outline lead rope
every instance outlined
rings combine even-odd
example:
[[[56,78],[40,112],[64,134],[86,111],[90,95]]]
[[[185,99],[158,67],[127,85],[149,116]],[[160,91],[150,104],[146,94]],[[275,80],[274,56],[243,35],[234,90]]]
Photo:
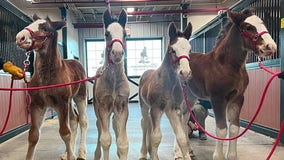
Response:
[[[280,141],[281,137],[282,133],[283,135],[284,127],[284,120],[282,120],[282,122],[280,130],[277,136],[277,138],[269,154],[266,159],[267,160],[269,160],[273,154]],[[277,76],[279,77],[277,78],[284,79],[284,71],[280,72],[274,72],[265,67],[262,62],[259,56],[258,59],[258,63],[260,68],[269,73],[273,75],[272,76],[273,78]]]
[[[0,132],[0,135],[1,137],[4,132],[7,126],[11,111],[12,105],[12,92],[14,91],[10,90],[9,98],[10,96],[9,101],[9,103],[8,112],[3,126]],[[13,88],[14,79],[12,77],[11,79],[11,83],[10,88]]]

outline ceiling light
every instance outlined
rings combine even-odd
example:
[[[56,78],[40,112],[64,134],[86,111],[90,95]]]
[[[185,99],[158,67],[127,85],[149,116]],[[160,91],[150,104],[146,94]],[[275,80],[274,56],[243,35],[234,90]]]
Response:
[[[127,12],[134,12],[135,10],[135,8],[133,7],[129,7],[131,8],[127,8]]]

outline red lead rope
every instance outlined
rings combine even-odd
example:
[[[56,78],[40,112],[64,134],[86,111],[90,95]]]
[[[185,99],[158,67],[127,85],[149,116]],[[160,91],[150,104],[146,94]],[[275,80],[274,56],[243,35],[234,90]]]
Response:
[[[74,84],[81,83],[86,81],[90,81],[95,80],[101,76],[102,76],[103,73],[98,73],[93,77],[88,78],[81,80],[75,81],[63,84],[58,84],[46,86],[35,87],[29,88],[13,88],[13,82],[14,80],[12,79],[10,88],[0,88],[0,90],[9,91],[10,91],[10,95],[9,102],[8,112],[3,126],[0,132],[0,137],[3,134],[7,126],[11,111],[12,103],[12,92],[15,91],[24,91],[33,90],[48,89],[52,88],[65,86]]]
[[[8,96],[10,96],[9,100],[9,104],[8,111],[4,124],[0,132],[0,136],[3,134],[7,126],[11,111],[12,101],[12,92],[14,91],[10,90],[10,95]],[[10,88],[13,88],[13,84],[14,80],[12,79],[11,83]]]

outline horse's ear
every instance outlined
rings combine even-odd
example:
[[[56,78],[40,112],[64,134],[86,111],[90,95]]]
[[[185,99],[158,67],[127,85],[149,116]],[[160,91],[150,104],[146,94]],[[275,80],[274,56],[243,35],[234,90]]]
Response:
[[[125,10],[126,9],[123,9],[120,14],[119,17],[118,22],[124,29],[127,21],[127,14]]]
[[[107,11],[106,9],[103,15],[103,20],[105,27],[106,29],[108,25],[112,23],[112,18],[110,14],[110,12],[107,8]]]
[[[192,26],[191,22],[189,22],[186,28],[183,33],[185,35],[186,39],[189,39],[192,33]]]
[[[250,16],[255,14],[255,9],[253,8],[247,8],[243,10],[242,9],[242,13],[247,15]]]
[[[42,19],[36,14],[35,13],[32,17],[33,20],[35,21],[39,19]]]
[[[50,22],[51,22],[51,20],[48,16],[44,19],[46,20]]]
[[[170,22],[169,29],[169,33],[170,41],[174,40],[177,36],[177,32],[176,25],[172,22],[171,24]]]
[[[52,24],[53,29],[58,30],[63,28],[66,24],[66,22],[64,21],[57,21],[55,22],[51,22]]]
[[[232,22],[239,26],[245,19],[247,16],[243,16],[245,15],[239,12],[232,11],[228,11],[228,13],[227,13],[229,18],[230,18]]]

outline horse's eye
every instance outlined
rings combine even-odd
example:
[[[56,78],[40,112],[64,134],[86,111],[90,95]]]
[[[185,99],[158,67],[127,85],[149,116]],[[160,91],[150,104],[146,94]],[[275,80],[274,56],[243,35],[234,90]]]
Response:
[[[251,25],[247,24],[246,26],[246,30],[249,31],[253,31],[254,29],[255,28]]]
[[[105,37],[107,37],[107,39],[110,35],[110,33],[109,32],[105,32]]]
[[[48,32],[48,29],[46,27],[42,27],[42,31],[47,32]]]
[[[175,50],[171,49],[170,53],[171,52],[175,57],[176,55],[176,54]]]

